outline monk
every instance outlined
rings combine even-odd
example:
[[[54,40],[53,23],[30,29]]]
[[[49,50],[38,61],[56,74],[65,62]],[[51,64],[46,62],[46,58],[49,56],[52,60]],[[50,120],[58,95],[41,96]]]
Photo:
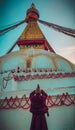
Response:
[[[30,130],[48,130],[46,119],[45,114],[46,112],[49,117],[48,108],[46,105],[46,101],[47,95],[45,92],[46,91],[41,90],[39,85],[38,83],[36,90],[32,91],[30,94],[30,98],[31,104],[30,111],[32,114],[32,118],[30,128]]]

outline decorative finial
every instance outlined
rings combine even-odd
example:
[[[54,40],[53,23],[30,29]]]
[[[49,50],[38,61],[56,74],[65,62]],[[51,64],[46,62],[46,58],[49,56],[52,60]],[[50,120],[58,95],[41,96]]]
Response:
[[[33,3],[32,3],[30,8],[27,10],[26,17],[25,21],[27,22],[32,21],[37,21],[39,17],[39,11],[35,8],[35,4]]]
[[[33,9],[35,6],[35,4],[33,2],[31,6]]]

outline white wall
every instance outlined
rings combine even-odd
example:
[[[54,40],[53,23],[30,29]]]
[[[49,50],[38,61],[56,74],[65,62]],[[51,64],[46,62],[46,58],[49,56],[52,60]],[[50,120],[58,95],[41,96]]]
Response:
[[[65,106],[61,106],[63,107],[56,107],[49,109],[50,116],[48,118],[46,115],[48,126],[48,130],[75,130],[75,106],[71,106],[67,107]],[[28,110],[23,110],[17,109],[15,110],[4,110],[0,111],[0,130],[29,130],[30,126],[31,118],[32,115],[31,114]]]

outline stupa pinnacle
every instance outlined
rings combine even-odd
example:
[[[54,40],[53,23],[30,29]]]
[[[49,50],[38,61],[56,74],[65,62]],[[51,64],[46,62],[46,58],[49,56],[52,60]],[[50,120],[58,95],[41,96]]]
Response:
[[[26,20],[25,18],[26,22],[28,22],[32,20],[36,20],[34,21],[38,20],[39,16],[39,12],[35,7],[34,3],[32,3],[31,7],[27,10],[26,15]]]
[[[25,21],[27,22],[27,25],[22,34],[17,42],[17,43],[21,50],[22,49],[26,49],[24,50],[32,48],[37,49],[50,50],[48,51],[54,52],[53,48],[51,47],[43,34],[37,22],[37,21],[39,17],[39,11],[36,9],[34,4],[32,3],[31,7],[27,10],[26,15]]]

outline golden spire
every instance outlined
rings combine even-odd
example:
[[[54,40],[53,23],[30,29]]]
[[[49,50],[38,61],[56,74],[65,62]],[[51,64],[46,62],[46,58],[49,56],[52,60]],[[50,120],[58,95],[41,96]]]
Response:
[[[25,19],[27,23],[27,25],[22,34],[17,42],[17,43],[20,47],[20,49],[28,49],[32,48],[36,49],[51,50],[53,52],[55,51],[50,46],[44,36],[37,22],[37,21],[39,17],[39,11],[36,9],[34,4],[32,3],[31,7],[27,10],[26,15],[26,19]]]

